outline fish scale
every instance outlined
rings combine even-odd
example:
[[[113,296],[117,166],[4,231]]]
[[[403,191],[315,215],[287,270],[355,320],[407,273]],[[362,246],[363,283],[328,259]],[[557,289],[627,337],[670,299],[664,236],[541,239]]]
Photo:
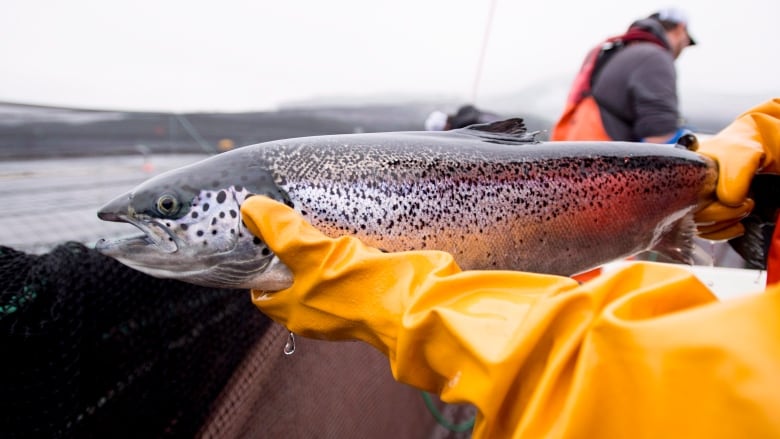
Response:
[[[98,249],[141,271],[210,286],[267,288],[290,282],[289,274],[260,239],[253,238],[238,220],[234,235],[225,221],[212,222],[220,210],[202,207],[223,191],[232,195],[220,207],[238,212],[245,197],[251,194],[267,195],[292,205],[312,224],[330,236],[355,235],[368,244],[389,251],[432,249],[449,251],[463,269],[508,269],[567,275],[652,248],[684,260],[691,258],[693,226],[690,212],[711,198],[718,172],[711,160],[683,149],[668,146],[614,142],[537,142],[516,119],[447,132],[415,132],[356,134],[290,139],[243,147],[158,176],[107,204],[98,214],[102,219],[131,222],[148,235],[143,239],[99,243]],[[144,226],[165,216],[157,207],[163,197],[175,197],[178,210],[166,219],[167,231]],[[160,240],[151,235],[175,235],[176,250],[149,244]],[[193,227],[203,227],[207,243],[192,234]],[[190,233],[179,233],[186,222]]]
[[[346,233],[355,234],[368,243],[389,250],[416,248],[444,248],[456,254],[458,262],[465,268],[511,268],[568,275],[588,266],[594,239],[610,239],[615,231],[605,227],[611,223],[621,222],[624,231],[632,227],[651,230],[669,215],[668,211],[648,212],[653,205],[664,205],[679,214],[671,216],[677,220],[699,202],[699,192],[690,188],[702,187],[708,177],[706,167],[692,170],[689,163],[674,155],[665,159],[658,156],[658,147],[652,148],[654,155],[647,156],[647,148],[640,145],[622,145],[623,149],[635,148],[629,161],[623,154],[595,159],[559,145],[556,154],[564,157],[555,159],[539,158],[540,148],[552,148],[550,144],[538,144],[521,152],[516,145],[505,163],[480,157],[477,164],[468,163],[472,156],[459,157],[467,164],[453,167],[453,163],[439,160],[437,166],[412,166],[407,162],[404,175],[384,184],[383,191],[376,190],[378,170],[385,164],[393,164],[393,156],[382,159],[382,150],[375,150],[371,160],[376,165],[358,172],[360,184],[353,183],[351,178],[337,179],[329,173],[320,185],[317,175],[300,174],[300,183],[289,181],[284,187],[293,201],[308,213],[307,218],[316,226],[335,235]],[[532,236],[549,251],[566,252],[567,265],[549,263],[550,258],[539,250],[522,252],[513,251],[513,245],[498,245],[495,251],[489,243],[510,241],[518,243]],[[626,238],[621,253],[641,251],[650,243]],[[554,233],[562,228],[576,226],[579,236],[592,236],[592,241]],[[365,209],[351,211],[345,207],[344,199],[366,200]],[[293,161],[279,171],[288,174],[296,166]],[[516,153],[523,152],[530,158],[521,160]],[[383,203],[399,207],[394,209],[383,208]],[[571,157],[580,157],[574,166]],[[639,207],[632,210],[627,202]],[[600,222],[604,227],[592,228]],[[385,203],[372,202],[376,198]]]

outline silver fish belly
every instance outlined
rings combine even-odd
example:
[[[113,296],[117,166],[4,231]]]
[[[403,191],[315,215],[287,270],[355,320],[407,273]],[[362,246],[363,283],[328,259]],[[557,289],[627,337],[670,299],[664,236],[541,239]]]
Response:
[[[156,177],[108,204],[99,214],[102,219],[132,222],[147,234],[141,241],[99,244],[101,251],[152,275],[178,278],[203,285],[259,288],[289,284],[289,275],[259,239],[252,237],[233,215],[248,194],[266,195],[289,203],[316,227],[331,236],[353,234],[373,246],[389,251],[432,249],[450,251],[463,269],[507,269],[569,275],[649,249],[657,249],[684,261],[691,256],[693,225],[689,214],[712,194],[718,174],[712,161],[688,151],[667,146],[611,142],[536,142],[518,123],[503,122],[447,132],[421,132],[336,135],[284,140],[244,147]],[[165,216],[171,196],[185,213]]]

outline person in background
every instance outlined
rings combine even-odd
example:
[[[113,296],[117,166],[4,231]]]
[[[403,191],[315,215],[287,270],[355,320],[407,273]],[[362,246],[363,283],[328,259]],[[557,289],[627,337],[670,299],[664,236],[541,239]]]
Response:
[[[425,124],[426,131],[444,131],[466,127],[470,125],[493,122],[502,119],[499,115],[481,110],[473,105],[468,104],[460,107],[455,114],[450,115],[438,110],[432,112],[427,118]]]
[[[293,273],[294,285],[282,291],[251,291],[253,303],[264,313],[296,334],[328,340],[360,339],[370,344],[389,357],[392,373],[397,380],[439,395],[447,403],[471,403],[478,409],[473,438],[564,437],[669,437],[692,438],[780,437],[780,284],[769,285],[764,292],[721,302],[685,267],[640,261],[581,284],[568,277],[509,271],[462,271],[449,253],[437,251],[382,252],[349,235],[334,239],[323,235],[290,207],[258,195],[242,204],[242,215],[249,230],[264,241]],[[755,173],[780,173],[780,99],[774,99],[745,113],[721,133],[702,143],[701,152],[717,161],[720,169],[716,200],[698,217],[705,235],[723,240],[741,233],[738,222],[752,207],[746,192]]]
[[[450,120],[450,116],[446,113],[439,110],[435,110],[429,114],[425,121],[425,131],[446,131],[451,129]]]
[[[572,85],[563,114],[553,128],[550,140],[606,140],[660,143],[674,143],[686,131],[681,125],[678,103],[676,72],[674,62],[686,47],[697,44],[688,32],[688,16],[679,9],[670,8],[661,10],[631,24],[625,34],[608,39],[590,51]]]

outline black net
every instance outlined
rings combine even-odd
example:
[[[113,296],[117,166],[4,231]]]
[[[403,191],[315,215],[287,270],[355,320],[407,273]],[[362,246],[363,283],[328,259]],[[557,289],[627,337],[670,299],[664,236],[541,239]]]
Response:
[[[68,242],[43,255],[32,255],[0,246],[0,373],[0,437],[88,438],[121,437],[146,438],[165,437],[250,438],[468,438],[469,432],[456,433],[437,425],[416,389],[392,381],[386,357],[364,343],[335,343],[298,339],[296,353],[289,358],[282,354],[286,330],[271,322],[252,305],[247,291],[205,289],[176,281],[156,279],[126,267],[80,244]],[[461,423],[474,416],[474,407],[436,404],[453,423]]]
[[[269,320],[249,304],[248,292],[237,290],[209,290],[174,281],[156,279],[130,269],[79,244],[67,243],[44,255],[29,255],[0,246],[0,327],[2,356],[0,382],[0,437],[126,437],[194,436],[209,413],[210,407],[254,341],[269,326]]]

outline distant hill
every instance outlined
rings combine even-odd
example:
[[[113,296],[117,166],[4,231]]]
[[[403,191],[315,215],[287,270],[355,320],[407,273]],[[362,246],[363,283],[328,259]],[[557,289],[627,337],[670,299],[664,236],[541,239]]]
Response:
[[[216,152],[220,143],[241,146],[273,140],[306,136],[363,132],[408,131],[422,130],[425,118],[432,110],[454,111],[459,105],[453,102],[411,102],[386,104],[379,103],[365,104],[352,103],[308,105],[304,103],[289,105],[277,111],[233,113],[186,113],[142,112],[102,110],[42,106],[13,103],[0,103],[0,159],[55,157],[95,155],[130,154],[142,152],[165,153]],[[543,130],[548,123],[530,115],[508,114],[523,117],[530,130]]]
[[[198,152],[216,152],[220,144],[239,146],[286,138],[344,133],[422,130],[425,118],[433,109],[453,113],[463,102],[451,97],[374,97],[348,99],[328,98],[290,103],[275,111],[257,112],[179,113],[122,111],[43,106],[0,102],[0,159],[125,154],[144,152],[169,153]],[[540,131],[540,139],[545,140],[563,105],[568,79],[552,78],[547,81],[510,93],[482,97],[477,104],[479,108],[508,117],[522,117],[530,131]],[[743,111],[765,100],[770,96],[716,94],[693,90],[683,90],[680,97],[683,116],[687,125],[699,133],[710,134],[719,131]]]
[[[348,133],[359,131],[387,131],[420,129],[426,109],[390,107],[292,109],[270,112],[226,113],[174,113],[107,111],[0,103],[0,158],[11,158],[136,153],[140,150],[169,153],[215,151],[220,141],[240,146],[277,139],[314,135]]]

